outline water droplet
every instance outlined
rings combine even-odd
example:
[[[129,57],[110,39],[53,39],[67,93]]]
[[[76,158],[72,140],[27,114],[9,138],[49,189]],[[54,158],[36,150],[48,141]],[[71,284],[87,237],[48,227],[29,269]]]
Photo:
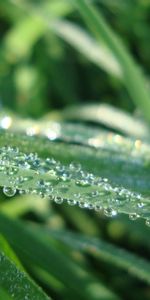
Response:
[[[6,169],[5,168],[4,166],[0,166],[0,172],[2,172]]]
[[[19,194],[22,195],[26,194],[26,191],[24,190],[19,190]]]
[[[58,204],[62,204],[63,202],[63,198],[57,196],[55,197],[54,198],[54,202]]]
[[[81,169],[81,165],[76,163],[71,163],[69,166],[70,170],[73,171],[79,172]]]
[[[8,167],[8,165],[5,169],[5,173],[4,171],[5,174],[10,176],[15,175],[18,173],[18,168],[11,166],[13,167]]]
[[[91,210],[94,209],[94,205],[92,203],[88,203],[87,206],[87,208]]]
[[[146,226],[150,227],[150,218],[147,218],[145,222]]]
[[[71,174],[69,172],[62,170],[64,171],[61,171],[57,172],[57,174],[62,181],[69,181],[71,178]]]
[[[95,204],[94,209],[96,210],[94,211],[100,212],[98,211],[102,210],[102,208],[100,204]]]
[[[3,193],[8,197],[13,197],[16,193],[16,189],[12,187],[8,187],[4,186],[3,189]]]
[[[142,202],[138,202],[137,204],[138,208],[143,208],[144,207],[144,203]]]
[[[129,215],[129,219],[133,221],[138,219],[140,216],[136,213],[130,213]]]
[[[86,187],[90,185],[88,180],[84,179],[85,180],[81,179],[83,180],[77,180],[76,183],[77,186]]]
[[[79,203],[78,204],[80,208],[88,208],[88,203],[85,202],[81,200],[77,202]]]
[[[76,205],[77,201],[72,199],[68,199],[67,202],[70,206],[72,206]]]
[[[77,199],[80,199],[81,195],[80,193],[76,193],[72,195]]]
[[[108,217],[113,217],[117,215],[117,211],[110,207],[108,207],[104,209],[104,215]]]
[[[99,196],[99,191],[93,191],[91,194],[92,199],[93,198]]]

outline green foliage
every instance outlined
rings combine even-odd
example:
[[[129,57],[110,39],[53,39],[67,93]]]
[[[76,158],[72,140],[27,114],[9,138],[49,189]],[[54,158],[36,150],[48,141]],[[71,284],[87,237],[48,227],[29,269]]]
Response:
[[[136,0],[130,1],[58,0],[30,1],[9,0],[0,2],[0,35],[1,39],[0,52],[0,96],[2,109],[0,115],[0,184],[1,188],[0,209],[0,299],[27,300],[31,299],[94,300],[148,300],[150,296],[150,263],[149,259],[150,241],[149,237],[150,223],[150,143],[149,132],[150,110],[148,78],[150,64],[149,55],[149,1]]]

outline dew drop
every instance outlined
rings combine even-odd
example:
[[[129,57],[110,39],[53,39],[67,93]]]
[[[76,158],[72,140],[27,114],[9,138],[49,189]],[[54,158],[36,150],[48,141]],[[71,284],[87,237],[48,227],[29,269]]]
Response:
[[[94,205],[90,203],[88,203],[87,208],[90,210],[94,209]]]
[[[117,211],[110,207],[108,207],[104,209],[104,215],[108,217],[113,217],[117,215]]]
[[[63,198],[57,196],[55,197],[54,198],[54,202],[58,204],[62,204],[63,202]]]
[[[96,212],[98,212],[102,209],[101,205],[97,204],[95,204],[94,208]]]
[[[86,187],[90,185],[88,180],[84,179],[85,180],[77,180],[76,183],[77,186]]]
[[[76,199],[80,199],[81,195],[80,193],[76,193],[73,195]]]
[[[144,203],[142,202],[138,202],[137,204],[138,208],[143,208],[144,207]]]
[[[99,196],[99,191],[95,191],[91,192],[91,197],[93,198]]]
[[[0,166],[0,172],[2,172],[6,169],[5,168],[4,166]]]
[[[81,200],[82,201],[78,201],[78,204],[80,208],[88,208],[88,203],[85,202]]]
[[[11,166],[13,167],[6,167],[5,172],[5,174],[10,176],[15,175],[18,173],[18,168]]]
[[[16,189],[12,187],[8,187],[4,186],[3,189],[3,193],[8,197],[13,197],[16,193]]]
[[[68,199],[67,202],[70,206],[72,206],[76,205],[77,201],[72,199]]]
[[[145,222],[146,226],[150,227],[150,218],[147,218]]]
[[[24,190],[19,190],[19,194],[22,195],[23,195],[27,192]]]
[[[129,219],[133,221],[138,219],[140,216],[136,213],[130,213],[129,215]]]

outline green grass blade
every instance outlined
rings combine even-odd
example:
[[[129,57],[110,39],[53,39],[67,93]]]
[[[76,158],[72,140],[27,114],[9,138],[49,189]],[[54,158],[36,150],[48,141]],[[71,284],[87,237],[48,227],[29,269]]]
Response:
[[[75,294],[80,299],[100,300],[107,299],[114,300],[119,298],[101,284],[99,280],[91,276],[87,272],[58,250],[38,234],[35,234],[33,230],[22,223],[15,220],[14,221],[1,214],[0,217],[0,229],[3,234],[15,250],[20,259],[25,263],[31,265],[41,268],[51,274],[59,280]],[[35,248],[36,250],[36,256],[35,253]]]
[[[111,53],[103,44],[99,45],[90,35],[79,26],[72,23],[68,21],[61,20],[57,20],[52,23],[50,23],[50,29],[52,29],[55,33],[56,34],[68,43],[87,58],[87,59],[103,69],[110,74],[117,77],[117,78],[122,79],[122,73],[119,65],[116,59]]]
[[[100,41],[102,40],[118,61],[123,73],[123,77],[124,83],[131,97],[134,102],[141,110],[146,119],[150,122],[150,97],[146,88],[146,82],[144,77],[141,71],[132,58],[117,35],[114,33],[106,22],[100,12],[98,12],[94,6],[88,1],[84,0],[75,0],[77,1],[72,1],[73,5],[77,7],[79,11],[85,22],[95,36]]]
[[[149,127],[141,120],[135,117],[129,113],[121,110],[121,109],[112,106],[104,103],[100,104],[92,104],[76,106],[66,107],[62,113],[62,114],[65,120],[72,120],[81,121],[92,122],[95,124],[103,125],[107,127],[108,129],[117,131],[125,135],[142,139],[149,140]]]
[[[6,41],[9,51],[12,51],[12,49],[21,55],[22,51],[20,51],[19,47],[12,47],[16,42],[20,44],[20,34],[25,30],[29,33],[24,35],[34,43],[34,39],[29,38],[33,36],[37,37],[46,31],[46,28],[51,30],[57,35],[62,38],[86,57],[92,62],[98,66],[102,68],[107,72],[120,79],[122,79],[122,72],[118,63],[115,57],[111,53],[108,48],[103,45],[97,45],[99,44],[79,26],[67,21],[59,19],[64,15],[68,13],[67,8],[70,12],[71,8],[71,4],[64,1],[61,3],[60,1],[51,3],[53,4],[46,10],[43,5],[40,10],[34,6],[22,5],[18,5],[23,8],[24,8],[28,11],[30,10],[33,14],[29,19],[29,17],[22,21],[9,33]],[[24,40],[21,44],[21,48],[25,51],[29,44]],[[34,26],[30,26],[32,22]],[[33,28],[29,31],[28,28]],[[37,30],[39,26],[40,30]]]
[[[33,47],[38,40],[46,33],[47,29],[47,25],[45,21],[37,15],[33,14],[28,16],[24,15],[24,17],[16,21],[12,28],[8,32],[5,36],[3,43],[4,53],[5,57],[9,60],[13,57],[13,62],[15,63],[27,57],[31,54]],[[73,9],[69,3],[68,4],[64,1],[52,1],[48,3],[39,6],[39,9],[46,13],[48,12],[52,19],[62,16],[66,15],[72,11]],[[20,5],[16,0],[16,5],[20,7],[20,6],[24,8],[24,4]],[[23,35],[24,39],[21,39]],[[31,9],[32,12],[32,6]],[[30,5],[29,8],[30,10]]]
[[[94,138],[93,143],[99,143],[100,147],[97,148],[99,149],[91,148],[89,143],[88,146],[71,145],[67,143],[62,143],[51,142],[47,139],[36,136],[28,137],[22,134],[15,134],[1,132],[0,139],[0,146],[9,145],[13,147],[17,146],[23,153],[37,152],[39,156],[44,158],[48,157],[52,157],[65,165],[73,162],[80,163],[85,170],[99,176],[106,177],[114,183],[139,192],[149,195],[149,190],[150,186],[149,179],[149,167],[150,161],[149,146],[143,143],[136,146],[136,140],[124,139],[117,135],[109,134],[104,136],[98,132],[98,135],[94,135]],[[85,139],[83,129],[79,131],[76,131],[76,127],[71,127],[70,132],[72,137],[78,133],[77,143],[82,143],[82,139]],[[62,129],[63,135],[66,129],[63,125]],[[88,132],[89,128],[84,127],[86,132]],[[87,137],[91,140],[93,137],[91,135]],[[94,134],[93,129],[91,134]],[[68,136],[67,134],[66,139],[67,141]],[[83,135],[80,135],[81,131]],[[119,171],[123,169],[123,172]],[[140,180],[140,186],[138,183]],[[130,180],[128,179],[130,175]]]
[[[11,300],[12,300],[12,299],[9,295],[4,289],[0,287],[0,299]]]
[[[52,160],[51,157],[45,160],[32,153],[27,155],[26,153],[21,152],[17,149],[9,147],[2,147],[0,155],[1,160],[0,169],[0,185],[4,187],[3,190],[5,194],[11,197],[15,194],[17,190],[21,193],[33,194],[53,200],[57,203],[61,204],[63,200],[72,205],[78,204],[81,208],[94,209],[99,211],[110,217],[117,215],[117,213],[123,213],[128,214],[134,219],[140,217],[146,218],[148,225],[150,213],[149,208],[150,204],[149,197],[142,196],[138,193],[133,192],[121,186],[120,187],[112,184],[106,178],[98,177],[93,173],[87,173],[82,166],[72,164],[65,166],[61,162]],[[139,169],[141,173],[143,167],[140,160],[140,167]],[[71,149],[75,150],[73,144]],[[85,159],[85,149],[83,149]],[[92,148],[94,157],[95,152]],[[60,150],[60,144],[59,146],[59,152]],[[116,154],[118,158],[118,153],[116,153]],[[110,171],[110,166],[108,170]]]
[[[127,272],[140,279],[141,280],[145,281],[150,284],[150,263],[146,260],[145,259],[113,245],[105,241],[96,238],[84,236],[84,235],[66,232],[61,231],[63,232],[55,231],[57,232],[50,231],[46,231],[51,237],[51,234],[59,240],[65,243],[70,246],[70,247],[89,254],[101,260],[123,269]],[[43,229],[40,231],[43,232]],[[38,227],[37,230],[38,232]]]
[[[24,272],[20,271],[12,261],[2,252],[0,252],[0,285],[6,292],[9,296],[16,299],[17,300],[27,299],[46,300],[50,299],[51,298],[47,297],[41,289],[41,288],[36,285]],[[5,298],[0,298],[3,299]]]
[[[3,252],[4,252],[4,253],[10,260],[14,262],[17,267],[19,267],[20,270],[24,271],[24,269],[21,263],[15,253],[6,240],[1,234],[0,236],[0,251]]]

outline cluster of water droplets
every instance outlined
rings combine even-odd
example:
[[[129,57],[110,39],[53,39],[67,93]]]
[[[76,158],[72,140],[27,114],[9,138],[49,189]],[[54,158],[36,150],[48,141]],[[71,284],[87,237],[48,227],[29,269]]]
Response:
[[[52,158],[42,159],[35,153],[31,153],[27,154],[20,152],[18,148],[6,146],[0,149],[0,171],[1,181],[3,181],[3,191],[6,196],[10,197],[14,196],[17,192],[20,194],[29,193],[38,195],[43,198],[47,197],[60,205],[64,200],[71,206],[78,204],[82,208],[93,209],[96,211],[102,212],[105,216],[110,217],[116,216],[118,212],[128,213],[131,220],[135,220],[141,217],[146,218],[146,225],[150,226],[150,218],[148,214],[148,210],[150,207],[150,203],[146,198],[146,200],[139,194],[130,191],[124,188],[113,186],[109,183],[107,178],[96,177],[94,174],[86,172],[82,169],[80,164],[71,163],[67,166],[63,165],[58,161]]]

